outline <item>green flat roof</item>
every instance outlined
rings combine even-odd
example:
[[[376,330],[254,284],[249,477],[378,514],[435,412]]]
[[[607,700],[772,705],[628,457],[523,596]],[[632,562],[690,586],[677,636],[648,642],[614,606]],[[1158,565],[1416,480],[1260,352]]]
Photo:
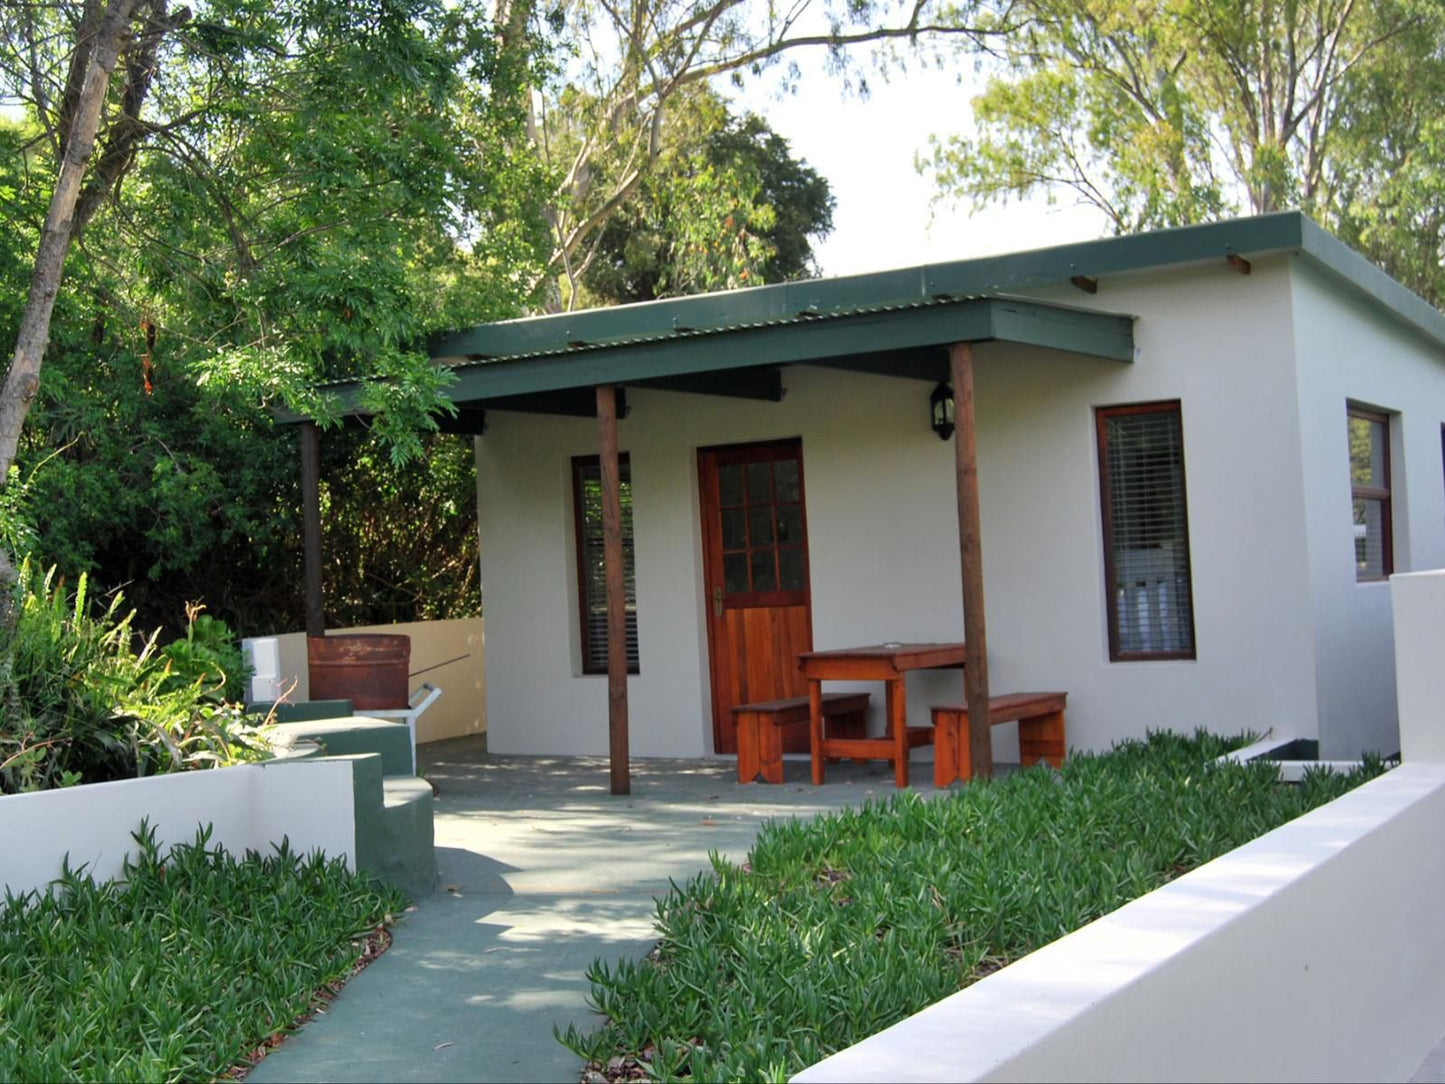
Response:
[[[451,365],[458,379],[449,392],[455,403],[518,409],[549,409],[550,396],[600,384],[654,386],[776,399],[758,373],[762,367],[792,364],[837,365],[932,380],[947,369],[936,348],[958,341],[1008,341],[1130,362],[1133,358],[1132,317],[1009,296],[1013,291],[1224,260],[1231,255],[1252,258],[1285,253],[1300,253],[1434,342],[1445,347],[1445,316],[1299,212],[1284,212],[995,256],[498,322],[436,335],[428,345],[433,359]],[[328,385],[349,408],[357,381]]]

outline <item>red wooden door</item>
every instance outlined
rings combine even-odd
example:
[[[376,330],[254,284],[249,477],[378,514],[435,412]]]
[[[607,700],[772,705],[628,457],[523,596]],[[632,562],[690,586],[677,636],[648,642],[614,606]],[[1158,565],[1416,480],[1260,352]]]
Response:
[[[736,734],[732,706],[806,694],[807,689],[797,667],[798,653],[811,650],[811,621],[801,440],[782,441],[699,450],[700,495],[715,749],[718,753],[736,753]],[[787,752],[807,752],[806,737],[784,745]]]

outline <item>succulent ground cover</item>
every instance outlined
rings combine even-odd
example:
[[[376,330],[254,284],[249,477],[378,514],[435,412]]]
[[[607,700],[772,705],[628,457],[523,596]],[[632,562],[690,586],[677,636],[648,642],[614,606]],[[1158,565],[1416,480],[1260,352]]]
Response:
[[[240,859],[208,844],[208,832],[163,854],[152,831],[143,826],[121,881],[98,884],[86,874],[68,870],[47,895],[8,896],[0,908],[0,1081],[198,1081],[240,1075],[285,1033],[328,999],[353,971],[384,947],[387,927],[406,903],[398,891],[348,871],[341,859],[298,855],[283,847],[266,857],[251,853]]]
[[[1280,784],[1274,764],[1216,764],[1214,758],[1245,742],[1200,733],[1190,737],[1160,732],[1100,755],[1076,754],[1057,773],[1042,766],[931,798],[905,791],[855,809],[811,819],[775,821],[763,830],[746,861],[736,864],[714,855],[712,870],[676,887],[657,904],[658,946],[647,959],[591,966],[592,1002],[604,1021],[589,1034],[570,1028],[558,1038],[587,1062],[583,1080],[780,1081],[1170,880],[1336,797],[1382,769],[1377,762],[1350,776],[1312,773],[1298,786]]]

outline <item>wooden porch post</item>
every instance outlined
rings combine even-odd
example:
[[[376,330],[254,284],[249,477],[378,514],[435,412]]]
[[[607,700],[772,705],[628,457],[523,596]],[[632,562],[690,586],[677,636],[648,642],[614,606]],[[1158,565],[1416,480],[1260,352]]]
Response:
[[[991,778],[993,765],[988,705],[989,693],[976,449],[972,343],[963,342],[950,345],[951,379],[954,391],[956,475],[966,653],[964,680],[970,733],[959,742],[967,741],[974,774]]]
[[[630,794],[625,593],[620,498],[620,478],[617,431],[617,403],[615,386],[605,385],[596,387],[597,416],[599,431],[605,585],[607,598],[609,735],[611,793],[616,796]]]
[[[301,462],[301,485],[303,528],[303,555],[305,594],[305,619],[307,636],[314,637],[324,636],[321,536],[319,497],[319,439],[316,423],[306,420],[299,427]]]

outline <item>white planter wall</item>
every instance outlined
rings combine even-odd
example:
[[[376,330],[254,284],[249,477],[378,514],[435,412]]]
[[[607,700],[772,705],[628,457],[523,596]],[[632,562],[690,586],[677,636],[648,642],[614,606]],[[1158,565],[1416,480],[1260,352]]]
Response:
[[[352,766],[348,760],[275,761],[0,797],[0,865],[0,885],[16,894],[43,889],[60,874],[66,855],[73,869],[85,865],[98,882],[119,877],[126,856],[134,853],[132,834],[147,817],[162,847],[194,841],[199,826],[212,825],[211,845],[223,846],[238,858],[248,849],[269,854],[272,845],[287,837],[292,850],[305,853],[318,849],[331,856],[345,856],[349,868],[355,868],[355,831],[352,790]]]
[[[1445,853],[1434,843],[1445,815],[1445,764],[1422,764],[1401,768],[1185,876],[794,1077],[799,1082],[932,1081],[1176,1081],[1407,1080],[1445,1028],[1445,925],[1439,921],[1439,901],[1445,897]]]
[[[1409,1080],[1445,1031],[1445,923],[1440,922],[1440,901],[1445,898],[1445,850],[1438,845],[1445,814],[1445,674],[1439,662],[1445,643],[1445,570],[1393,577],[1390,584],[1403,766],[1120,909],[793,1078],[806,1084],[836,1081],[1020,1081]]]

